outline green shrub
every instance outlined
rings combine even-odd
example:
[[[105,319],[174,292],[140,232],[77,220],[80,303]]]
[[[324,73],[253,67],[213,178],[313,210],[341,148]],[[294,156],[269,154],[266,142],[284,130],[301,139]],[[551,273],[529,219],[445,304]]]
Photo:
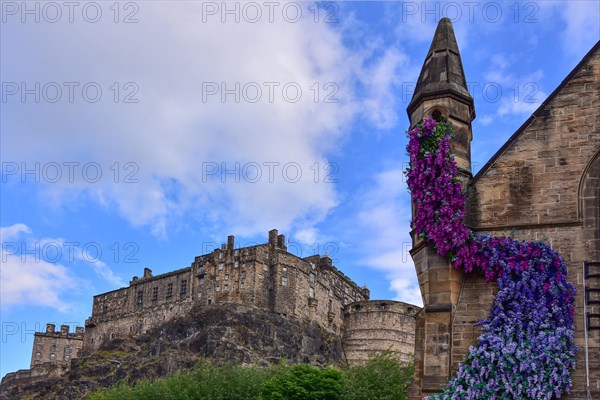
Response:
[[[305,364],[301,364],[282,368],[275,376],[264,384],[262,392],[262,399],[267,400],[340,400],[344,377],[341,371],[331,367],[320,369],[316,367]]]
[[[88,396],[88,400],[202,400],[237,400],[258,399],[262,387],[265,381],[271,377],[272,373],[271,369],[225,365],[219,367],[203,360],[191,373],[174,375],[153,381],[143,380],[132,386],[121,385],[114,388],[101,390]]]
[[[349,367],[345,369],[346,382],[343,392],[343,400],[404,400],[408,399],[407,391],[412,380],[413,372],[413,365],[402,363],[395,352],[389,350],[381,353],[371,358],[366,364]]]
[[[407,390],[412,378],[413,368],[400,362],[396,352],[386,351],[370,359],[366,364],[339,369],[331,367],[322,369],[304,364],[290,366],[285,364],[268,368],[227,365],[215,365],[207,361],[201,361],[194,370],[188,373],[174,375],[153,381],[143,380],[132,386],[122,384],[112,388],[100,390],[87,396],[86,400],[403,400],[407,399]]]

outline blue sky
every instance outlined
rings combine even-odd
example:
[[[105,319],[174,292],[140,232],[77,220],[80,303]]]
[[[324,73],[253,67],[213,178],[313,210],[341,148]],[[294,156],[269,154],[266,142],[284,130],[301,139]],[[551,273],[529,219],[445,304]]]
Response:
[[[91,312],[91,296],[123,286],[149,266],[156,274],[191,265],[194,256],[209,252],[233,234],[238,245],[266,242],[268,229],[276,228],[288,238],[290,250],[301,256],[329,253],[338,267],[360,284],[368,284],[373,297],[421,303],[413,265],[409,255],[410,201],[402,173],[406,165],[406,108],[439,18],[449,16],[453,22],[477,116],[473,124],[472,161],[476,172],[543,101],[600,38],[599,2],[598,1],[444,2],[226,2],[109,2],[41,3],[2,2],[1,49],[1,143],[2,185],[0,203],[2,254],[0,297],[2,334],[0,360],[0,375],[29,366],[33,333],[48,323],[82,325]]]

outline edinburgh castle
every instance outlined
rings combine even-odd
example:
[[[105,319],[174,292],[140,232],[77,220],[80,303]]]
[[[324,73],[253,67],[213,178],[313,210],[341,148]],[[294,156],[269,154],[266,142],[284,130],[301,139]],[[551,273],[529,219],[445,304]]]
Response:
[[[170,325],[177,319],[197,315],[200,308],[218,319],[214,324],[236,331],[237,323],[227,323],[227,311],[252,313],[264,331],[256,330],[252,335],[261,336],[258,342],[245,338],[246,344],[242,348],[239,337],[229,342],[237,348],[234,354],[221,352],[212,344],[196,341],[191,345],[207,356],[256,363],[258,359],[274,362],[283,357],[296,362],[311,362],[324,365],[339,362],[363,362],[376,353],[390,349],[397,352],[403,361],[412,361],[414,349],[415,316],[420,307],[392,300],[370,300],[369,290],[356,284],[333,265],[330,257],[317,255],[301,258],[287,251],[285,237],[272,229],[266,244],[237,248],[233,236],[229,236],[226,243],[211,253],[196,257],[189,267],[156,276],[146,267],[142,277],[133,277],[128,287],[93,296],[92,316],[85,323],[85,334],[80,327],[75,334],[68,333],[68,325],[55,334],[53,325],[49,325],[45,333],[36,333],[32,356],[31,369],[8,374],[3,378],[3,386],[37,385],[48,377],[58,377],[68,372],[71,358],[76,359],[79,353],[92,354],[102,350],[109,342],[155,334],[157,328]],[[283,324],[282,333],[268,325],[272,323],[264,314],[300,323],[290,328]],[[217,333],[216,342],[227,342],[227,333]],[[246,323],[246,329],[257,330],[256,326]]]
[[[190,365],[189,353],[242,363],[267,364],[283,359],[320,365],[364,362],[369,356],[388,349],[396,350],[405,361],[414,361],[415,373],[409,396],[416,400],[439,391],[452,377],[482,330],[474,324],[486,318],[498,289],[477,273],[467,274],[453,268],[448,259],[439,256],[430,244],[413,234],[412,257],[414,261],[424,307],[388,300],[371,300],[369,289],[356,284],[339,270],[328,256],[298,257],[288,251],[285,237],[272,229],[265,244],[238,248],[232,235],[218,250],[196,257],[188,267],[155,276],[147,268],[126,287],[93,296],[92,316],[72,334],[65,325],[57,332],[52,324],[35,336],[30,369],[8,374],[2,380],[2,398],[13,398],[44,385],[65,385],[65,375],[77,382],[81,372],[77,357],[98,355],[116,349],[124,354],[133,350],[148,360],[161,357],[167,347],[176,355],[156,366],[149,362],[148,371],[175,372],[174,364]],[[456,134],[452,145],[463,183],[469,188],[470,197],[465,223],[474,231],[532,241],[546,241],[564,257],[571,281],[576,287],[575,314],[575,339],[578,349],[571,393],[561,398],[582,400],[600,398],[600,42],[595,45],[552,93],[499,150],[474,176],[471,167],[472,122],[476,116],[451,21],[445,17],[439,24],[421,70],[415,92],[407,110],[412,128],[426,118],[449,120]],[[117,361],[108,359],[101,374],[119,376]]]

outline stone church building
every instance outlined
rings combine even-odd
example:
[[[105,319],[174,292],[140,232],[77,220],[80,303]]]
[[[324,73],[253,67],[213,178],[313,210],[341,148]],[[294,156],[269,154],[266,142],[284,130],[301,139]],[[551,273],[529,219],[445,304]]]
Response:
[[[440,21],[420,74],[413,97],[407,109],[412,128],[424,118],[447,117],[454,127],[455,135],[453,146],[462,178],[470,190],[466,223],[477,233],[486,232],[496,236],[505,235],[508,229],[516,239],[532,241],[546,240],[564,257],[569,273],[569,280],[576,285],[575,339],[579,349],[571,394],[563,397],[569,399],[600,399],[600,42],[596,44],[574,69],[474,177],[471,172],[471,157],[472,123],[475,117],[474,101],[468,91],[461,58],[450,20],[446,18]],[[476,273],[466,274],[452,268],[448,260],[437,255],[436,250],[413,235],[412,254],[425,307],[417,316],[415,358],[415,378],[410,391],[411,399],[420,399],[441,389],[455,373],[460,362],[477,339],[481,330],[473,324],[487,317],[497,289],[495,284],[486,284],[484,277]]]

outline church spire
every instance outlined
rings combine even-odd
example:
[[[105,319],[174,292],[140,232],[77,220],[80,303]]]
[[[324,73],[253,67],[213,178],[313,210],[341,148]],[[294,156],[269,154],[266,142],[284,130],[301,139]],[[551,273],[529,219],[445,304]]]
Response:
[[[471,122],[475,117],[474,102],[467,88],[465,75],[457,43],[451,21],[447,18],[442,18],[439,22],[431,45],[421,71],[415,88],[415,92],[407,108],[411,128],[426,118],[446,118],[452,125],[455,133],[452,146],[456,161],[465,183],[471,177],[471,153],[470,144],[472,140]]]
[[[422,318],[418,323],[416,341],[418,350],[415,354],[415,377],[412,392],[420,398],[438,391],[448,380],[456,364],[453,358],[453,346],[456,336],[453,330],[453,313],[457,306],[461,291],[464,277],[463,272],[453,268],[447,258],[439,256],[437,250],[412,230],[411,234],[413,241],[413,246],[410,252],[414,262],[424,306]],[[439,23],[416,85],[415,92],[407,110],[412,128],[428,117],[436,120],[445,119],[451,124],[454,134],[450,144],[458,168],[460,181],[466,186],[471,178],[471,158],[472,122],[475,116],[473,99],[468,91],[464,72],[458,48],[450,19],[442,18]],[[413,201],[413,214],[416,205]]]
[[[409,116],[417,106],[425,100],[433,97],[438,98],[444,95],[453,97],[469,106],[473,110],[473,100],[468,90],[458,46],[450,19],[442,18],[439,22],[432,42],[418,79],[413,97],[407,109]]]

